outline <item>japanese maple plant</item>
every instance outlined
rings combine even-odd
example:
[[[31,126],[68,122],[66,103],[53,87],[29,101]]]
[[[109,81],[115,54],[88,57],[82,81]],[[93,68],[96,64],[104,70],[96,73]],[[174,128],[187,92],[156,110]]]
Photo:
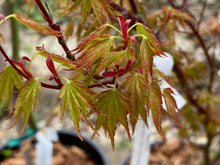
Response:
[[[160,71],[154,66],[153,61],[154,56],[166,57],[164,51],[180,53],[174,49],[175,42],[174,39],[174,32],[179,31],[179,26],[184,27],[189,26],[197,37],[200,37],[192,22],[196,20],[184,11],[180,6],[176,6],[173,1],[168,1],[172,6],[165,6],[160,13],[149,15],[147,24],[144,17],[137,16],[143,2],[131,0],[127,1],[99,0],[72,0],[61,1],[57,0],[59,15],[61,17],[65,15],[70,17],[69,26],[66,31],[61,29],[60,25],[55,21],[47,5],[44,4],[39,0],[27,1],[28,4],[36,4],[45,21],[48,25],[40,23],[33,19],[21,14],[17,13],[6,16],[1,15],[1,25],[10,18],[15,19],[30,28],[40,33],[56,37],[66,56],[65,57],[55,52],[49,52],[45,46],[36,46],[36,53],[32,56],[23,56],[20,61],[11,60],[3,48],[4,31],[0,31],[1,42],[0,49],[2,55],[4,56],[6,65],[0,74],[0,102],[4,96],[7,103],[8,108],[10,104],[14,87],[18,89],[18,96],[12,112],[9,117],[14,116],[14,122],[12,126],[16,124],[19,118],[23,115],[23,127],[21,133],[28,124],[30,113],[37,108],[39,91],[45,88],[50,88],[56,90],[61,90],[59,96],[61,100],[60,111],[60,118],[62,122],[65,111],[68,110],[76,131],[81,139],[79,121],[84,121],[93,130],[95,136],[101,127],[105,129],[111,140],[113,149],[115,132],[120,124],[123,126],[127,133],[128,138],[131,139],[131,135],[134,131],[136,122],[140,118],[148,125],[147,117],[151,110],[153,121],[160,135],[165,138],[161,124],[162,115],[169,114],[178,123],[177,111],[178,109],[173,95],[173,91],[169,88],[161,89],[160,84],[162,78],[172,87],[171,81]],[[45,77],[38,77],[29,71],[36,56],[41,56],[45,57],[45,62],[51,73],[47,78],[51,83],[45,82]],[[81,21],[77,25],[79,42],[76,48],[71,50],[66,43],[65,36],[73,35],[71,29],[76,16],[81,17]],[[185,82],[179,58],[176,58],[175,69],[186,90],[186,95],[192,103],[196,106],[195,100],[190,93]],[[166,44],[161,42],[156,36],[156,32],[164,35],[166,40]],[[89,119],[90,115],[96,114],[96,121],[95,126]],[[207,52],[205,52],[211,67],[213,67],[212,60]],[[72,76],[64,76],[60,70],[72,73]],[[210,77],[209,92],[213,82],[213,77]],[[158,32],[150,29],[152,28],[157,29],[158,24],[161,28]],[[164,111],[163,105],[163,99],[168,111]],[[54,61],[60,65],[55,69]],[[204,114],[203,108],[200,106],[200,112]],[[28,61],[28,65],[24,65],[24,61]],[[201,48],[206,49],[205,44]],[[125,6],[130,6],[128,10]],[[215,74],[211,71],[211,75]]]

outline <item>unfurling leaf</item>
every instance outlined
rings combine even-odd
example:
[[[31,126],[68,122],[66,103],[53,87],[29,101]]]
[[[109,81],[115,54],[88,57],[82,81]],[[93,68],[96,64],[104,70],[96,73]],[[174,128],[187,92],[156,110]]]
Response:
[[[164,99],[167,109],[168,112],[176,122],[178,124],[179,124],[178,115],[177,117],[177,112],[178,108],[175,100],[173,96],[171,95],[174,94],[172,90],[170,88],[166,88],[164,89],[163,90],[163,95]]]
[[[40,23],[35,20],[32,19],[25,16],[22,16],[18,13],[14,13],[13,16],[15,18],[26,26],[27,26],[40,33],[54,36],[60,36],[61,34],[61,32],[60,31],[56,31],[49,27]]]
[[[6,99],[7,107],[9,107],[11,100],[14,86],[19,89],[23,86],[23,83],[22,78],[17,71],[15,71],[11,65],[7,65],[2,71],[0,74],[0,104],[3,97],[7,98]]]
[[[131,107],[129,103],[129,99],[122,93],[116,89],[111,89],[113,90],[108,90],[102,92],[96,96],[96,102],[95,107],[103,114],[98,114],[98,116],[96,122],[96,130],[97,130],[102,126],[108,133],[110,137],[112,145],[112,148],[114,148],[114,139],[115,131],[119,122],[123,125],[128,135],[128,136],[130,140],[130,134],[127,120],[127,113],[131,114]]]
[[[24,130],[28,122],[31,111],[36,109],[38,102],[38,98],[39,92],[41,89],[41,84],[38,78],[33,78],[29,80],[25,83],[25,85],[20,90],[14,106],[13,111],[9,117],[14,116],[15,118],[14,122],[11,127],[12,127],[16,124],[22,113],[23,111],[23,126],[21,132],[21,134]]]
[[[49,70],[50,70],[53,75],[54,80],[60,85],[62,85],[62,83],[59,77],[58,76],[57,72],[54,65],[53,61],[50,56],[49,54],[46,61],[46,63]]]
[[[88,116],[88,108],[90,108],[94,110],[96,110],[94,105],[93,104],[92,96],[95,94],[92,91],[85,87],[80,83],[79,82],[70,80],[71,81],[67,81],[62,88],[60,92],[60,98],[62,98],[61,109],[61,121],[62,121],[64,114],[64,112],[68,109],[72,120],[74,124],[76,131],[79,137],[81,138],[79,126],[80,119],[82,119],[86,121],[89,126],[93,128],[92,123],[91,123],[87,120]]]

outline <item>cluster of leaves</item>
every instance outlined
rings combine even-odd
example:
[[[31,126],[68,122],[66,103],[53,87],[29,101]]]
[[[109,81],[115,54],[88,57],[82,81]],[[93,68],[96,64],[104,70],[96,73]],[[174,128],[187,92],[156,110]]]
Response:
[[[148,15],[148,20],[150,27],[154,28],[159,27],[160,31],[165,34],[167,44],[171,44],[171,45],[175,44],[175,32],[179,32],[180,30],[180,28],[184,28],[186,25],[186,21],[193,21],[194,19],[188,15],[188,14],[177,9],[175,9],[169,6],[163,6],[161,10],[155,13],[151,14]]]
[[[9,107],[14,86],[17,88],[19,93],[12,112],[9,117],[14,116],[15,120],[12,126],[14,126],[23,112],[23,131],[27,124],[31,111],[36,109],[38,102],[38,94],[42,87],[55,88],[60,90],[60,98],[62,99],[60,111],[60,116],[62,121],[64,113],[68,109],[74,125],[79,136],[80,136],[80,128],[79,124],[80,120],[84,121],[94,130],[95,134],[102,126],[108,133],[114,147],[114,138],[115,132],[119,124],[123,125],[130,139],[129,123],[131,124],[133,131],[139,116],[144,120],[147,126],[147,117],[151,111],[155,125],[159,133],[164,136],[161,126],[161,115],[164,115],[162,104],[163,97],[169,113],[178,123],[176,112],[177,108],[171,88],[161,89],[159,85],[160,83],[159,76],[170,82],[164,74],[154,67],[153,60],[154,55],[163,57],[165,55],[162,50],[163,46],[148,27],[140,23],[136,23],[129,28],[129,24],[131,20],[125,20],[121,15],[118,18],[120,29],[110,24],[103,24],[104,17],[111,14],[107,7],[105,1],[84,0],[82,7],[82,20],[84,25],[91,9],[91,7],[101,26],[81,40],[78,46],[73,51],[74,60],[70,60],[56,54],[46,51],[44,47],[37,47],[37,51],[31,60],[25,57],[19,62],[6,58],[9,63],[0,73],[0,101],[4,96]],[[41,82],[42,77],[35,77],[29,70],[31,63],[37,54],[47,58],[46,63],[52,75],[47,78],[50,80],[54,80],[57,85],[52,85]],[[61,31],[57,31],[25,16],[16,13],[4,18],[7,19],[13,17],[25,25],[41,33],[58,37],[62,35]],[[54,65],[54,61],[79,75],[71,79],[58,74],[57,70]],[[95,127],[88,119],[89,115],[96,113],[97,117]],[[74,8],[82,3],[82,1],[76,0],[68,11],[71,12]],[[22,61],[24,59],[30,61],[29,66],[25,67]],[[98,5],[104,6],[107,10],[102,10]],[[101,87],[98,91],[91,87]],[[109,11],[106,15],[103,11]]]

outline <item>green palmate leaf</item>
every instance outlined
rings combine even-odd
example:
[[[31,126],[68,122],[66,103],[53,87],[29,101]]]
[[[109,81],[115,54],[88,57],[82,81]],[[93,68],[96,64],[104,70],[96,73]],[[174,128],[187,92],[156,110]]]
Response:
[[[10,127],[13,127],[17,122],[20,117],[22,112],[23,112],[23,126],[21,132],[21,134],[24,130],[28,122],[30,114],[33,109],[33,111],[35,110],[38,103],[38,98],[39,92],[41,89],[41,84],[38,78],[33,78],[29,80],[25,83],[25,85],[20,90],[14,106],[13,111],[9,117],[14,116],[15,118],[15,120],[12,126]]]
[[[125,92],[126,95],[131,99],[132,111],[133,115],[130,115],[130,121],[132,125],[133,131],[134,132],[135,125],[137,121],[139,114],[141,117],[147,126],[148,125],[147,121],[147,117],[149,114],[150,103],[148,100],[149,98],[147,94],[148,93],[147,91],[148,87],[145,76],[139,73],[133,72],[133,73],[126,75],[123,80],[121,87]]]
[[[110,137],[112,144],[113,149],[114,147],[114,138],[115,132],[118,122],[120,122],[124,127],[127,132],[127,134],[130,140],[130,134],[128,126],[127,118],[127,114],[132,112],[131,111],[131,107],[129,103],[129,99],[126,96],[116,89],[111,89],[113,90],[109,90],[102,92],[96,96],[96,108],[103,114],[98,114],[98,116],[96,122],[96,130],[97,130],[102,126],[106,129]]]
[[[164,99],[167,109],[168,112],[173,118],[176,122],[177,123],[179,124],[179,122],[178,118],[177,113],[178,108],[175,100],[173,96],[171,95],[174,94],[172,90],[170,88],[166,88],[164,89],[163,90],[163,95]]]
[[[77,69],[82,69],[91,65],[96,62],[97,62],[98,59],[101,59],[105,57],[109,52],[114,40],[110,35],[106,34],[102,34],[102,35],[91,37],[92,36],[88,37],[92,40],[89,40],[90,44],[91,45],[83,45],[85,44],[79,45],[79,47],[75,50],[79,50],[76,52],[78,53],[82,51],[82,53],[80,57],[74,61],[74,65],[75,64]],[[87,47],[86,48],[86,49],[83,48]]]
[[[25,16],[22,16],[18,13],[14,13],[13,16],[15,18],[20,22],[24,24],[26,26],[27,26],[40,33],[54,36],[58,36],[62,34],[61,33],[60,31],[56,31],[51,28],[36,21],[32,19]]]
[[[160,56],[164,54],[161,48],[163,47],[161,43],[156,37],[152,31],[152,30],[145,26],[146,25],[141,24],[137,24],[137,32],[143,35],[144,35],[144,39],[147,41],[145,41],[148,46],[152,52],[153,52],[157,55]]]
[[[79,123],[81,118],[85,121],[86,121],[89,126],[93,128],[92,124],[87,120],[88,114],[88,108],[95,109],[95,107],[93,104],[92,96],[95,94],[92,91],[85,87],[80,83],[79,82],[70,80],[71,81],[67,81],[65,85],[62,88],[60,92],[60,98],[62,98],[61,109],[61,121],[62,121],[64,114],[64,112],[68,109],[72,120],[76,129],[77,133],[81,139],[81,137],[79,127]]]
[[[7,108],[9,107],[11,100],[14,86],[15,84],[16,88],[20,89],[23,85],[22,77],[19,75],[17,71],[15,71],[11,65],[7,65],[2,71],[0,74],[0,104],[3,97],[4,96],[6,98]]]
[[[162,94],[159,86],[156,82],[155,80],[151,80],[151,82],[149,84],[149,98],[150,104],[153,120],[157,130],[162,137],[164,138],[164,134],[161,126],[161,115],[164,115],[162,104]]]

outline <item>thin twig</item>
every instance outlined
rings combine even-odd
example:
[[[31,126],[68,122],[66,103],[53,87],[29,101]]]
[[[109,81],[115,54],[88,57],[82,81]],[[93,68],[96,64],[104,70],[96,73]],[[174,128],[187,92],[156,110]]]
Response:
[[[208,51],[208,48],[206,46],[204,41],[202,37],[198,31],[195,27],[190,21],[186,21],[186,23],[190,28],[193,32],[199,41],[205,55],[209,65],[210,69],[210,74],[208,86],[207,88],[209,92],[212,92],[212,87],[214,79],[215,71],[214,65],[214,61],[211,57]],[[172,0],[168,0],[168,1],[172,7],[177,8],[175,9],[179,9],[179,8],[177,5],[176,6]]]
[[[108,2],[108,3],[111,7],[112,8],[115,10],[116,10],[124,15],[129,18],[133,20],[131,21],[137,22],[144,23],[144,20],[140,19],[142,18],[139,18],[127,10],[127,9],[120,5],[116,3],[111,0],[106,1]]]
[[[52,19],[46,10],[41,1],[42,0],[35,0],[35,1],[40,9],[43,15],[43,16],[49,24],[50,27],[54,30],[58,31],[62,34],[61,36],[57,36],[58,41],[59,43],[62,47],[66,54],[66,57],[71,60],[74,60],[75,59],[73,55],[71,53],[67,45],[66,46],[66,42],[62,33],[61,30],[60,26],[55,22]]]
[[[197,24],[197,30],[198,30],[203,18],[205,9],[206,9],[207,4],[207,0],[205,0],[203,3],[202,10],[201,11],[199,20]]]

